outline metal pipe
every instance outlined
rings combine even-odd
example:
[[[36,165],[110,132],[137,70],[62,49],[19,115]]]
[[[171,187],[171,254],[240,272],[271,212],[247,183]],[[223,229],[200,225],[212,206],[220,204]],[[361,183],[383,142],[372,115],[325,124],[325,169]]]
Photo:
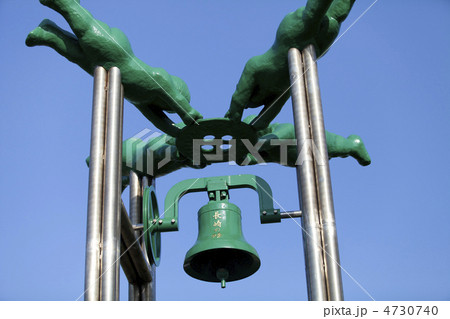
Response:
[[[317,148],[315,156],[315,161],[317,177],[317,184],[319,196],[319,205],[320,209],[324,252],[325,268],[326,277],[328,286],[329,300],[334,301],[339,301],[343,300],[343,291],[340,264],[333,198],[329,166],[323,115],[317,67],[314,47],[311,45],[302,51],[303,59],[305,63],[306,75],[306,83],[310,113],[310,118],[312,130],[312,135],[314,143]]]
[[[138,239],[141,235],[141,231],[135,229],[134,227],[134,226],[142,222],[142,218],[141,214],[142,208],[142,201],[141,182],[139,177],[134,171],[130,171],[130,211],[129,215],[130,217],[130,221],[134,230],[134,234]]]
[[[103,232],[102,282],[101,285],[101,300],[109,301],[118,300],[119,290],[118,280],[119,276],[120,232],[120,200],[121,188],[122,136],[122,111],[123,103],[121,99],[122,94],[120,70],[113,66],[109,71],[108,76],[107,122],[107,129],[105,159],[105,187],[104,210],[103,223],[104,227]]]
[[[132,226],[135,231],[141,231],[143,230],[143,226],[145,226],[141,223],[137,224],[133,224]]]
[[[136,284],[139,280],[137,272],[134,266],[133,261],[131,254],[127,250],[127,246],[122,239],[120,246],[121,248],[120,253],[121,251],[120,263],[125,275],[126,275],[128,282]]]
[[[131,224],[127,215],[125,207],[122,202],[121,216],[122,220],[122,244],[121,253],[122,251],[121,264],[122,262],[122,258],[126,257],[130,260],[132,267],[125,267],[122,263],[122,267],[127,278],[130,284],[134,285],[134,297],[129,295],[129,300],[140,300],[139,295],[139,284],[149,282],[152,280],[151,273],[151,267],[148,263],[135,236],[131,226]]]
[[[151,296],[151,283],[146,283],[139,286],[140,301],[152,301]]]
[[[89,301],[95,301],[100,300],[100,283],[101,267],[100,263],[101,243],[103,196],[103,183],[104,165],[103,156],[105,141],[106,101],[106,88],[107,74],[105,69],[101,67],[97,67],[94,72],[93,111],[92,111],[91,134],[88,199],[86,242],[85,281],[85,289],[84,300]]]
[[[144,282],[149,282],[152,280],[151,267],[146,258],[140,245],[138,240],[132,227],[131,222],[127,214],[125,206],[122,201],[121,206],[121,235],[125,248],[129,254],[134,266],[134,268],[137,274],[138,281],[132,281],[133,285],[139,281]]]
[[[156,266],[155,264],[151,264],[152,269],[151,274],[152,272],[152,280],[148,285],[147,292],[148,290],[148,295],[145,300],[154,301],[156,301]]]
[[[142,196],[141,192],[140,181],[139,176],[135,172],[131,171],[129,176],[130,184],[130,191],[129,195],[130,207],[130,212],[129,214],[131,223],[133,224],[134,234],[136,238],[139,238],[141,232],[135,229],[134,225],[140,222],[139,214],[141,211]],[[129,282],[129,301],[140,301],[140,296],[139,285],[136,283],[134,284]]]
[[[119,109],[120,113],[119,120],[120,124],[119,125],[119,153],[118,158],[119,164],[117,170],[117,174],[118,178],[117,181],[119,190],[118,191],[118,197],[120,200],[121,204],[123,204],[121,197],[122,189],[123,176],[122,175],[122,162],[123,156],[122,151],[123,143],[122,145],[123,137],[123,128],[124,106],[124,88],[122,84],[121,79],[120,69],[117,69],[119,73],[120,84],[119,89],[120,87],[120,95],[119,99],[120,105]],[[120,255],[121,233],[121,215],[119,212],[117,215],[117,233],[119,234],[117,240],[117,247],[119,247],[119,253]],[[116,279],[116,300],[120,300],[120,264],[117,268]],[[121,211],[121,207],[119,207],[118,210]]]
[[[280,217],[281,219],[294,218],[301,218],[302,216],[302,211],[287,211],[283,212],[280,212]]]
[[[139,301],[139,291],[135,288],[139,288],[137,286],[130,284],[129,283],[128,297],[128,301]]]
[[[309,300],[316,300],[321,301],[327,299],[324,272],[324,267],[318,210],[317,193],[316,195],[314,164],[313,161],[298,156],[296,167],[300,206],[303,212],[302,223],[308,293]],[[306,96],[304,84],[302,61],[300,52],[293,47],[288,53],[289,70],[290,74],[293,111],[295,131],[297,142],[298,155],[302,154],[301,149],[311,142],[311,134],[308,121],[308,114]]]

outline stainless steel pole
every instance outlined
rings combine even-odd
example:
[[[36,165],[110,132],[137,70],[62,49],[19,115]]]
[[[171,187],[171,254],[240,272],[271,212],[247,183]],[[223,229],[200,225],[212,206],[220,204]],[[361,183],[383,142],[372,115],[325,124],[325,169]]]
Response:
[[[334,207],[327,149],[323,114],[317,68],[315,51],[314,47],[311,45],[302,51],[303,59],[305,64],[306,80],[306,84],[309,106],[313,140],[319,154],[315,154],[315,159],[318,189],[323,241],[326,279],[328,286],[328,299],[332,301],[339,301],[343,300],[343,291],[340,264]]]
[[[129,283],[137,283],[139,279],[138,274],[135,268],[133,261],[133,257],[132,257],[124,240],[121,240],[121,251],[120,264],[123,271]],[[127,213],[125,211],[126,218],[129,220]],[[123,218],[123,212],[122,214],[122,220]]]
[[[119,109],[120,113],[119,118],[119,148],[118,160],[119,164],[117,169],[117,173],[118,195],[118,202],[117,225],[116,229],[117,233],[117,242],[118,256],[116,278],[116,300],[120,300],[120,258],[121,236],[121,210],[123,203],[121,198],[122,188],[122,180],[123,182],[122,173],[122,161],[123,157],[122,154],[123,128],[124,106],[124,89],[122,84],[121,79],[120,69],[115,68],[119,75],[118,77],[119,81],[120,95],[119,100],[120,104]]]
[[[95,301],[100,300],[100,285],[101,265],[100,265],[102,218],[103,198],[103,182],[104,166],[103,155],[105,143],[106,101],[106,88],[107,74],[105,69],[101,67],[96,67],[94,75],[93,110],[92,114],[89,174],[88,206],[87,223],[86,246],[85,277],[85,289],[84,300],[89,301]]]
[[[101,290],[101,300],[109,301],[114,300],[118,300],[119,289],[118,280],[119,276],[120,236],[120,209],[122,146],[122,129],[123,101],[121,101],[122,94],[120,70],[114,67],[109,70],[108,77],[107,121],[107,129],[105,159],[105,196],[104,200],[103,235],[102,277]]]
[[[142,203],[141,182],[139,176],[135,172],[131,171],[130,174],[130,195],[129,200],[130,204],[130,220],[133,226],[134,225],[141,223],[142,215],[141,217],[142,207]],[[140,301],[140,296],[139,285],[129,283],[129,301]],[[141,235],[141,231],[135,231],[135,236],[137,239]]]
[[[302,223],[308,293],[309,300],[327,300],[327,294],[325,282],[324,265],[322,250],[322,240],[320,234],[320,223],[317,197],[315,183],[314,161],[306,158],[300,158],[302,147],[311,142],[311,134],[308,121],[308,113],[301,55],[297,49],[294,48],[289,50],[288,56],[292,101],[294,118],[295,132],[297,141],[298,155],[297,161],[301,161],[296,166],[300,206],[302,210]]]

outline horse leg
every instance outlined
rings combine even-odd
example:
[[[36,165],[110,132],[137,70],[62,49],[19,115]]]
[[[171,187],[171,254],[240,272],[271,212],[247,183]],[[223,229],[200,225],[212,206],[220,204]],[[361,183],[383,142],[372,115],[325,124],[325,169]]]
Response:
[[[78,42],[78,39],[72,34],[60,28],[51,20],[46,19],[41,22],[37,28],[30,32],[26,39],[26,45],[31,47],[41,45],[52,48],[70,61],[77,64],[91,75],[93,71],[93,67],[86,59]]]
[[[40,0],[41,4],[46,6],[61,14],[66,20],[77,37],[80,39],[92,28],[96,26],[103,29],[106,25],[107,31],[110,28],[105,24],[95,19],[90,12],[80,5],[80,0]]]
[[[279,113],[286,102],[289,99],[290,95],[288,91],[286,91],[278,97],[271,99],[266,103],[262,111],[258,115],[250,124],[257,130],[261,130],[267,128],[273,120]]]
[[[355,135],[351,135],[346,138],[342,136],[326,131],[326,138],[328,154],[329,158],[339,157],[344,158],[350,156],[356,159],[360,165],[365,166],[369,165],[372,162],[366,148],[362,140],[359,136]]]

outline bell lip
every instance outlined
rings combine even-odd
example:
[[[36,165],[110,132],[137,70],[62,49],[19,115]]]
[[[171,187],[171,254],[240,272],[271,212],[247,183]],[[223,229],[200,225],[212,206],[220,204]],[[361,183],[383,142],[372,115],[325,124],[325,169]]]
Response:
[[[251,255],[253,262],[251,267],[249,267],[250,269],[244,276],[237,278],[230,277],[225,281],[230,282],[237,281],[248,277],[252,275],[258,271],[261,265],[260,259],[257,253],[256,254],[250,251],[247,251],[249,255]],[[198,280],[209,282],[222,282],[218,279],[210,280],[202,278],[202,274],[194,270],[190,265],[191,261],[197,255],[193,255],[190,257],[185,259],[183,267],[184,271],[190,276]],[[213,248],[202,251],[205,252],[215,250],[227,249],[242,250],[231,247],[227,247],[226,246],[219,248]],[[189,254],[189,250],[188,252],[187,254]]]

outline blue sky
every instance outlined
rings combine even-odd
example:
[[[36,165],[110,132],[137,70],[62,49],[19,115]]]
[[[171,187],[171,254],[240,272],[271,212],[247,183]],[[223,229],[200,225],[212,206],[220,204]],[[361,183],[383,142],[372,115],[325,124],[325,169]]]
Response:
[[[341,34],[357,21],[318,63],[326,129],[344,136],[359,134],[364,141],[373,160],[369,167],[361,167],[351,158],[330,161],[343,276],[345,300],[448,300],[450,296],[450,250],[450,198],[448,125],[450,117],[450,65],[448,61],[450,50],[450,2],[443,0],[379,1],[361,17],[373,1],[358,0],[341,30]],[[83,293],[88,171],[84,161],[89,151],[92,81],[89,75],[48,48],[29,48],[24,45],[26,35],[46,17],[69,30],[63,18],[37,1],[2,0],[0,4],[0,23],[2,34],[0,93],[1,100],[0,133],[2,178],[0,183],[0,252],[0,300],[75,300]],[[272,44],[278,24],[286,14],[304,5],[306,1],[140,1],[97,0],[80,2],[98,19],[123,30],[129,38],[136,56],[151,65],[161,67],[185,80],[191,91],[192,105],[207,118],[222,116],[228,108],[231,95],[248,58],[266,51]],[[283,220],[281,224],[259,224],[257,194],[249,190],[235,190],[231,200],[242,209],[244,236],[259,253],[262,265],[258,272],[244,280],[231,283],[223,290],[216,284],[198,281],[185,274],[182,267],[185,254],[197,237],[196,212],[207,201],[204,194],[190,194],[180,201],[180,232],[163,234],[162,261],[157,270],[157,300],[307,300],[301,233],[300,227],[293,220]],[[279,207],[286,210],[298,209],[297,187],[294,169],[273,164],[245,167],[217,164],[202,170],[183,169],[157,180],[157,195],[161,208],[166,192],[176,183],[187,178],[240,174],[256,174],[268,180]],[[129,138],[146,128],[156,130],[128,101],[125,106],[124,138]],[[289,100],[275,122],[292,122],[291,102]],[[122,275],[120,299],[127,300],[127,281]]]

